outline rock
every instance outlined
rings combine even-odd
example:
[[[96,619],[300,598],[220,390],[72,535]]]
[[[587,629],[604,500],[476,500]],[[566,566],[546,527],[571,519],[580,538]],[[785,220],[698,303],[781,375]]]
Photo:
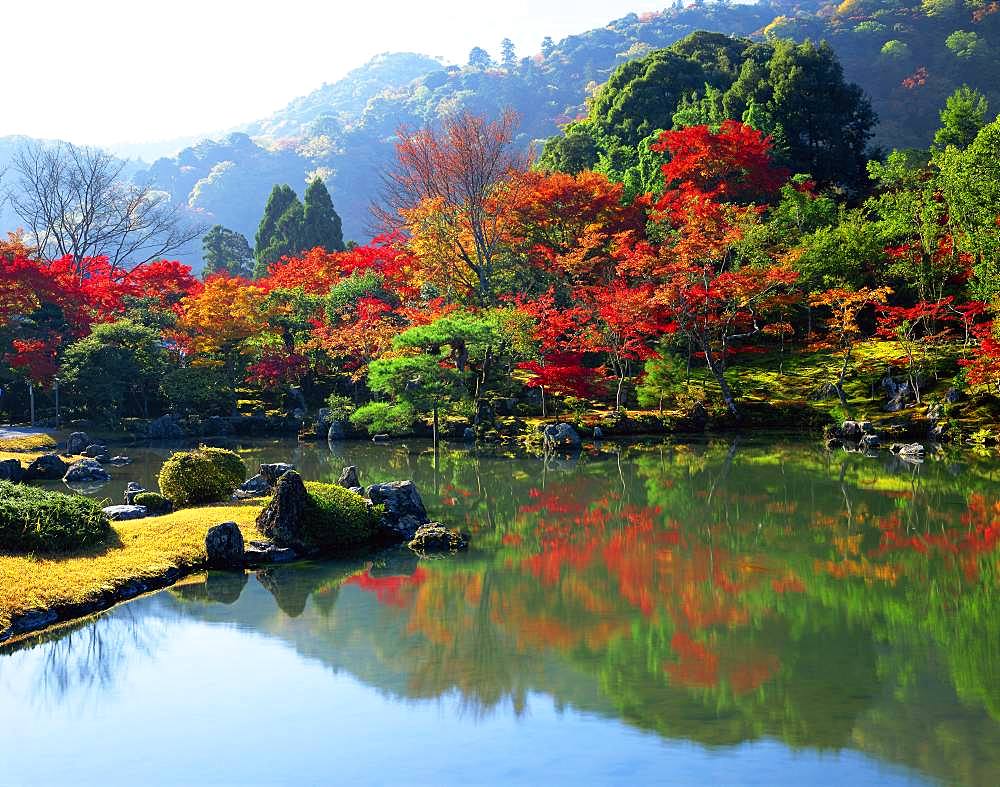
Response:
[[[842,423],[839,432],[839,436],[844,439],[860,441],[863,436],[874,432],[873,424],[869,421],[860,421],[847,420]]]
[[[73,432],[69,437],[67,441],[67,452],[72,455],[77,455],[82,453],[91,442],[89,436],[84,432]]]
[[[306,413],[305,409],[301,408],[295,408],[291,413],[291,417],[296,420],[301,421],[306,417]]]
[[[267,496],[271,492],[271,487],[263,475],[257,474],[246,481],[234,491],[232,498],[234,500],[242,500]]]
[[[210,528],[207,532],[205,539],[206,552],[209,566],[214,568],[225,569],[242,569],[244,564],[244,542],[242,534],[236,522],[224,522]]]
[[[880,444],[880,439],[878,435],[874,434],[863,434],[859,442],[859,447],[865,450],[871,450],[877,448]]]
[[[305,552],[310,551],[302,533],[304,509],[309,498],[300,474],[293,470],[283,474],[278,480],[272,499],[257,517],[257,526],[260,531],[278,546],[291,548]]]
[[[339,486],[349,489],[360,487],[360,483],[357,466],[346,466],[343,470],[337,482]]]
[[[410,540],[422,524],[430,522],[422,500],[413,481],[407,480],[373,485],[367,488],[365,496],[375,505],[382,505],[385,511],[380,521],[380,528],[386,537],[402,540]]]
[[[471,427],[466,427],[463,431],[463,440],[467,442],[474,442],[476,437],[475,430]]]
[[[74,462],[67,470],[63,477],[64,482],[69,483],[83,483],[106,482],[111,480],[111,476],[101,465],[96,459],[86,458]]]
[[[346,435],[346,430],[345,430],[342,422],[338,420],[333,420],[330,425],[327,434],[328,441],[337,441],[345,439]]]
[[[544,446],[546,450],[555,451],[578,451],[581,446],[581,440],[575,429],[568,423],[548,424],[543,431]]]
[[[922,460],[924,456],[925,450],[924,446],[919,443],[915,443],[901,444],[897,443],[890,446],[890,451],[904,459],[913,460]]]
[[[888,376],[882,380],[882,386],[886,393],[887,403],[883,409],[887,412],[897,412],[907,407],[909,403],[916,399],[909,381],[898,382]]]
[[[249,545],[244,552],[244,564],[249,567],[272,564],[286,563],[297,559],[298,555],[294,550],[275,546],[271,541],[251,541]]]
[[[0,461],[0,480],[5,481],[9,481],[17,483],[23,480],[25,473],[23,467],[18,459],[9,459]]]
[[[68,469],[69,465],[61,459],[56,454],[46,454],[35,459],[28,467],[25,473],[25,480],[57,480],[62,479]]]
[[[82,453],[83,456],[95,459],[104,456],[109,456],[109,452],[107,446],[102,444],[91,444],[86,447]]]
[[[163,440],[178,439],[185,436],[184,431],[177,419],[172,415],[168,414],[154,420],[149,424],[147,432],[149,439],[156,440]]]
[[[132,461],[129,457],[122,455],[118,456],[113,456],[106,462],[114,466],[126,466],[132,464]]]
[[[390,434],[375,434],[372,439],[373,442],[388,442],[390,438]]]
[[[468,549],[469,544],[469,538],[467,534],[446,527],[439,523],[430,523],[420,527],[408,544],[410,548],[419,553],[455,552]]]
[[[928,405],[926,412],[926,417],[928,421],[935,422],[939,420],[943,417],[943,404],[939,402],[936,402]]]
[[[294,465],[286,463],[273,463],[269,464],[260,464],[259,473],[271,488],[275,487],[282,476],[287,473],[296,469]]]
[[[600,426],[595,426],[593,432],[593,437],[596,441],[604,437],[603,431]]]
[[[135,504],[135,496],[149,491],[136,482],[130,481],[127,485],[123,497],[125,505],[131,506]]]
[[[961,398],[961,393],[959,389],[955,387],[950,387],[944,396],[944,400],[946,403],[953,404],[959,402]]]
[[[145,506],[131,505],[106,506],[103,511],[108,518],[113,521],[120,521],[140,519],[145,518],[148,512]]]
[[[946,424],[941,422],[938,422],[931,425],[928,431],[928,439],[935,442],[947,442],[950,436],[948,432],[948,428]]]

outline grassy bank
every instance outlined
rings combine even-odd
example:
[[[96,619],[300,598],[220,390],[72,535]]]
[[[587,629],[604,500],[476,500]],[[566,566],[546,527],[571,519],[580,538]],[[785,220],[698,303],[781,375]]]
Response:
[[[171,569],[186,570],[199,566],[205,559],[204,537],[209,527],[224,521],[236,521],[247,540],[260,538],[254,523],[261,506],[259,501],[238,504],[222,505],[183,509],[166,516],[112,523],[114,534],[105,546],[74,554],[42,557],[0,555],[0,632],[6,630],[15,618],[28,612],[78,604],[86,604],[133,581],[159,577]]]
[[[18,459],[25,465],[42,455],[56,450],[57,446],[56,442],[51,436],[40,433],[30,434],[8,434],[0,438],[0,461],[11,459]]]

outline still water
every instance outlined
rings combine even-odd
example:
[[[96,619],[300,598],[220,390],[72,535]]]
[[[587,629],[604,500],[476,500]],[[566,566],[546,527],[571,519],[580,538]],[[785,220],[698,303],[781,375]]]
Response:
[[[436,464],[424,445],[347,444],[336,449],[273,441],[244,448],[248,463],[292,459],[309,479],[334,480],[346,463],[360,466],[363,483],[403,477],[416,480],[433,517],[472,532],[473,550],[457,557],[420,561],[405,548],[339,562],[300,564],[244,576],[209,574],[0,653],[0,784],[852,784],[1000,785],[1000,462],[966,453],[933,457],[921,465],[821,450],[812,444],[727,442],[692,445],[621,445],[586,452],[576,461],[457,450],[443,452]],[[135,464],[97,495],[116,496],[130,477],[149,483],[167,451],[132,449]]]

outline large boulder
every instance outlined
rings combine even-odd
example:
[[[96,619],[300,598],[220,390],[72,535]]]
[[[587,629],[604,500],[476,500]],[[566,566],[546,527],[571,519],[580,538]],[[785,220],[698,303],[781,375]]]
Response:
[[[274,488],[277,484],[279,479],[285,474],[296,469],[294,465],[286,463],[272,463],[270,464],[261,464],[259,470],[259,475],[263,477],[269,487]]]
[[[864,435],[874,433],[874,428],[871,422],[867,421],[861,421],[847,420],[842,423],[839,431],[839,435],[842,439],[860,442]]]
[[[257,474],[246,481],[236,489],[232,496],[233,500],[244,500],[254,498],[265,497],[270,493],[272,488],[262,474]]]
[[[73,432],[69,437],[67,441],[67,453],[74,455],[82,454],[86,447],[92,443],[89,437],[85,432]]]
[[[890,446],[890,451],[906,461],[918,462],[923,460],[925,453],[925,447],[919,443],[911,443],[901,444],[897,443]]]
[[[337,482],[339,486],[349,489],[354,489],[361,486],[359,478],[358,469],[356,466],[346,466],[343,470]]]
[[[17,483],[23,480],[24,476],[24,470],[19,460],[14,458],[0,461],[0,481],[9,481]]]
[[[581,439],[573,426],[567,423],[549,424],[544,428],[543,437],[545,449],[551,451],[579,451],[581,446]]]
[[[68,464],[55,454],[46,454],[37,458],[30,463],[25,473],[25,480],[57,480],[62,479],[68,468]]]
[[[328,441],[333,442],[343,440],[346,438],[346,430],[342,421],[338,420],[334,420],[330,424],[327,434]]]
[[[83,456],[94,459],[98,459],[104,457],[110,458],[110,454],[107,446],[103,444],[95,444],[97,443],[86,446],[82,453]]]
[[[242,569],[244,564],[244,553],[245,549],[243,537],[238,525],[234,522],[225,522],[209,528],[205,538],[205,543],[208,565],[213,568],[224,569]]]
[[[261,533],[278,546],[308,552],[308,547],[303,532],[303,518],[308,499],[308,494],[300,474],[293,470],[283,474],[278,480],[273,497],[257,517],[257,526]]]
[[[450,529],[439,523],[430,523],[420,527],[407,545],[416,552],[430,554],[430,553],[455,552],[468,549],[469,539],[468,535],[454,529]]]
[[[183,438],[185,434],[184,430],[176,418],[173,415],[167,414],[150,422],[147,432],[148,438],[154,440],[167,440]]]
[[[149,512],[145,506],[133,505],[118,505],[116,506],[108,506],[103,509],[104,514],[112,521],[120,521],[140,519],[145,518]]]
[[[883,409],[887,412],[897,412],[902,410],[914,402],[916,398],[915,393],[909,381],[896,381],[892,377],[888,376],[882,380],[882,386],[885,392],[887,401]]]
[[[102,466],[96,459],[86,458],[75,462],[68,468],[63,477],[64,482],[69,483],[93,483],[110,481],[112,477]]]
[[[408,541],[412,539],[420,527],[430,521],[426,509],[413,481],[405,480],[372,485],[366,489],[365,495],[373,504],[383,506],[384,512],[380,520],[380,529],[383,535],[391,539]]]

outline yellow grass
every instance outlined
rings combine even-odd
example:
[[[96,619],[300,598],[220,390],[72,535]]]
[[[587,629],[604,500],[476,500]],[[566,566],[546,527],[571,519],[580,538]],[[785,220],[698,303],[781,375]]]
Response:
[[[104,590],[121,586],[131,580],[154,577],[171,568],[189,567],[205,558],[204,537],[210,526],[227,521],[236,521],[247,540],[261,538],[254,524],[262,503],[257,500],[244,503],[184,509],[162,517],[112,523],[115,534],[107,546],[68,556],[46,557],[0,555],[0,630],[6,629],[14,615],[33,609],[47,608],[60,604],[86,602],[95,598]]]
[[[42,453],[53,451],[57,448],[57,443],[51,436],[39,433],[13,435],[0,438],[0,453],[7,454],[32,454],[36,456]]]

